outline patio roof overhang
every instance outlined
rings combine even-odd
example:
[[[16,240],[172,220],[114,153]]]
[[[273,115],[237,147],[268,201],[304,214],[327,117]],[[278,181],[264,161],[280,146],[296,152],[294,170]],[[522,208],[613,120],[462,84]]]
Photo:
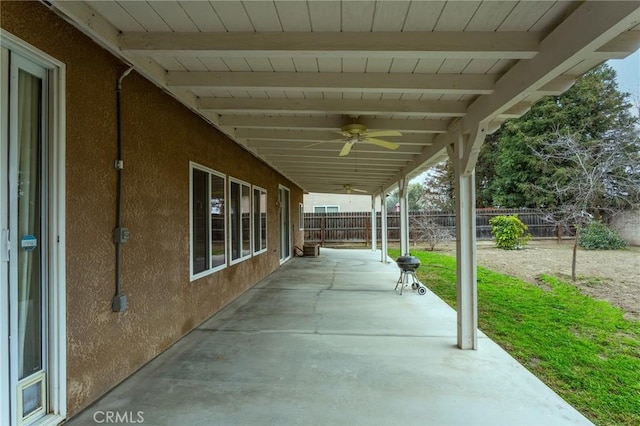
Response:
[[[533,1],[288,1],[54,1],[50,2],[54,10],[212,124],[308,192],[341,193],[347,184],[375,195],[396,186],[400,179],[411,178],[454,153],[450,146],[462,137],[469,141],[462,154],[464,173],[472,171],[477,153],[485,135],[496,130],[505,119],[523,114],[532,104],[545,95],[562,93],[582,74],[607,59],[624,57],[640,47],[640,3],[628,1],[563,1],[559,2]],[[357,143],[349,156],[338,157],[344,141],[334,141],[341,126],[356,121],[371,130],[399,130],[403,135],[387,138],[401,146],[395,151],[374,145]]]

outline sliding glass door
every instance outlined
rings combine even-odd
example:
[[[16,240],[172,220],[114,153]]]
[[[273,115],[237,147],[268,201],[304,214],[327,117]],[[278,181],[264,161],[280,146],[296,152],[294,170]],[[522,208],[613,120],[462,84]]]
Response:
[[[48,86],[46,69],[3,48],[2,57],[2,71],[9,77],[2,80],[3,107],[2,112],[3,132],[0,145],[0,180],[3,186],[0,196],[0,224],[2,231],[1,252],[3,282],[8,282],[8,295],[1,308],[2,314],[8,321],[2,321],[3,327],[8,323],[8,330],[4,331],[10,336],[7,354],[2,359],[9,364],[3,367],[8,376],[8,387],[2,391],[8,394],[11,424],[31,424],[48,413],[47,361],[48,351],[47,296],[47,267],[48,252],[47,207],[48,201],[47,164]]]

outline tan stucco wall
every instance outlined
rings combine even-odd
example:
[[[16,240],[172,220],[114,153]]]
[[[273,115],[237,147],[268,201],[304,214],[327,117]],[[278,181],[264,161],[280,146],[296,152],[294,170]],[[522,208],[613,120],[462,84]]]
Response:
[[[286,185],[291,191],[291,221],[295,226],[293,246],[303,246],[303,233],[297,230],[299,204],[302,200],[302,191],[135,72],[125,79],[123,85],[124,196],[123,225],[131,230],[132,240],[123,246],[123,290],[129,297],[129,309],[123,313],[111,312],[111,300],[115,290],[115,247],[112,241],[116,204],[116,119],[115,82],[126,66],[40,3],[1,1],[1,27],[66,64],[66,185],[67,289],[68,414],[72,415],[85,407],[229,302],[279,266],[279,226],[277,204],[278,184]],[[268,195],[268,252],[193,282],[189,282],[189,160],[267,189]]]

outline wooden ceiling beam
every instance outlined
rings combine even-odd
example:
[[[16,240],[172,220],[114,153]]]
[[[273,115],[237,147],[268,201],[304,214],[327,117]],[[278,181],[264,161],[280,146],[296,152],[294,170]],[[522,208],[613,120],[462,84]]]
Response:
[[[302,155],[299,151],[291,152],[270,152],[260,155],[264,158],[275,159],[281,159],[285,160],[291,158],[299,160],[307,158],[313,161],[323,159],[337,161],[344,158],[350,158],[351,162],[358,162],[368,160],[379,160],[393,162],[406,162],[411,160],[416,154],[401,154],[394,156],[390,155],[389,150],[382,149],[378,152],[368,152],[358,149],[357,156],[354,151],[345,157],[339,157],[337,152],[333,153],[329,152],[318,153],[310,152],[309,155]],[[349,160],[344,162],[348,164]]]
[[[622,33],[612,40],[608,42],[589,55],[590,58],[605,61],[611,59],[621,59],[625,58],[640,48],[640,31],[636,30],[630,30]]]
[[[309,165],[311,166],[329,164],[336,164],[342,166],[347,170],[355,170],[364,166],[376,166],[380,165],[387,166],[393,165],[395,170],[411,162],[409,161],[400,159],[374,158],[362,158],[358,157],[357,160],[353,154],[343,157],[333,156],[311,157],[281,156],[266,156],[274,166],[292,166]]]
[[[320,130],[300,130],[266,129],[240,128],[235,130],[235,136],[244,139],[258,141],[289,141],[312,142],[327,142],[345,139],[342,135],[334,131]],[[421,145],[428,144],[431,140],[431,135],[424,133],[406,133],[401,136],[385,137],[381,138],[398,144],[413,145]]]
[[[342,92],[363,92],[370,91],[382,93],[401,92],[440,94],[488,94],[492,92],[494,84],[498,76],[487,74],[425,74],[403,73],[340,73],[296,72],[181,72],[167,73],[168,86],[195,89],[208,88],[234,90],[238,89],[269,90],[291,90],[311,92],[333,91]]]
[[[308,154],[317,156],[322,155],[337,155],[341,150],[344,143],[332,144],[334,145],[324,144],[306,148],[302,143],[301,146],[294,148],[279,146],[277,144],[269,146],[253,145],[248,145],[257,153],[266,155],[271,153],[292,155],[297,154],[304,155]],[[389,156],[396,157],[400,155],[413,155],[420,154],[422,150],[420,145],[402,145],[396,149],[386,149],[370,144],[365,144],[359,148],[358,155],[364,155],[384,153]]]
[[[293,173],[298,173],[307,171],[315,173],[330,173],[334,172],[349,173],[356,172],[352,167],[348,168],[343,165],[337,166],[335,164],[327,163],[322,164],[314,164],[292,165],[288,166],[287,170]],[[395,173],[396,169],[394,165],[384,164],[380,164],[376,166],[376,170],[385,173]]]
[[[196,33],[158,32],[130,32],[119,35],[119,46],[122,51],[141,56],[162,55],[166,56],[263,57],[292,57],[296,56],[317,57],[417,58],[470,58],[493,59],[529,59],[537,55],[539,42],[545,34],[538,32],[507,32],[442,31],[438,32],[222,32]]]
[[[287,129],[330,130],[337,130],[346,124],[356,122],[364,125],[370,130],[398,130],[402,132],[427,133],[446,133],[449,122],[445,120],[394,119],[385,119],[365,117],[351,118],[346,116],[314,117],[274,116],[234,115],[224,114],[219,117],[220,125],[230,128],[264,128]]]
[[[226,111],[277,112],[300,113],[314,113],[366,115],[402,113],[400,114],[433,117],[462,117],[466,110],[467,103],[456,101],[424,101],[402,100],[371,100],[349,99],[291,99],[269,98],[219,98],[207,97],[199,99],[198,105],[200,109],[222,112]]]

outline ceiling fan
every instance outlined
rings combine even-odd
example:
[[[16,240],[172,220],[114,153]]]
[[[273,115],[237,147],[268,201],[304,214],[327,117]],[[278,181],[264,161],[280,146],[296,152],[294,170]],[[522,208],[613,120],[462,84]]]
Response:
[[[336,131],[336,133],[340,134],[345,138],[341,139],[337,139],[336,141],[346,141],[338,156],[345,156],[349,154],[352,148],[355,143],[369,143],[389,149],[394,150],[399,147],[399,144],[380,139],[377,137],[400,136],[403,134],[396,130],[389,130],[368,132],[365,125],[354,123],[343,126],[340,131]]]
[[[368,191],[360,189],[354,188],[349,184],[348,184],[343,185],[343,186],[347,194],[351,194],[352,192],[367,193],[368,193]]]

